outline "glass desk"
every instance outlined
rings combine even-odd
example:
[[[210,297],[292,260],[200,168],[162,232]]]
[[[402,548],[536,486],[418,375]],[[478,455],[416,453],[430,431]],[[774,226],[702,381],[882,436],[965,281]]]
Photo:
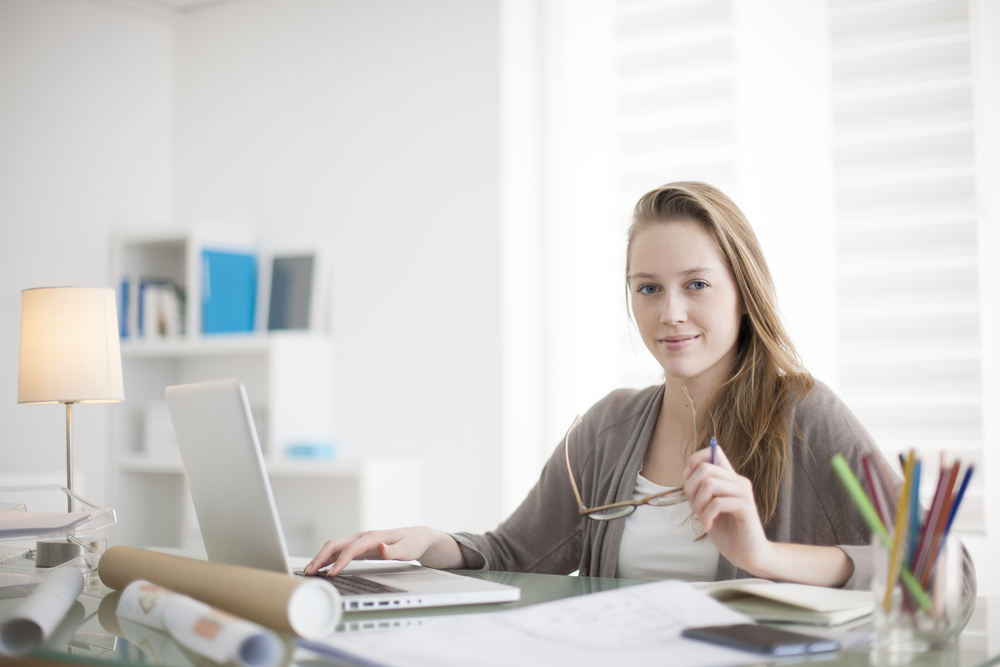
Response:
[[[48,644],[27,658],[0,658],[0,667],[30,667],[43,661],[97,667],[162,664],[172,667],[209,667],[212,663],[186,652],[164,634],[150,630],[155,636],[157,648],[150,644],[136,645],[115,634],[114,610],[118,595],[92,581]],[[463,572],[462,574],[521,587],[522,597],[518,602],[409,610],[345,613],[339,631],[389,631],[393,628],[419,625],[440,616],[494,612],[568,597],[613,589],[647,582],[616,579],[499,572]],[[910,664],[922,666],[961,667],[984,667],[1000,664],[1000,598],[981,597],[956,649],[949,652],[922,656]],[[870,661],[866,646],[828,654],[821,654],[802,659],[783,659],[769,663],[777,665],[809,661],[851,667],[868,666]],[[339,664],[302,650],[289,650],[286,664],[298,667],[322,667]],[[0,598],[0,617],[6,616],[6,611],[16,600]]]

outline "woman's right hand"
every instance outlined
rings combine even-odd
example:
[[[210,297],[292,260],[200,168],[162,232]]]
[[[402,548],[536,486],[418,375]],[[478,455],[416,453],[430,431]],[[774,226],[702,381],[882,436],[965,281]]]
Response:
[[[416,560],[429,567],[440,569],[458,569],[466,567],[466,562],[456,541],[448,534],[432,528],[421,526],[415,527],[361,532],[348,537],[326,542],[319,552],[305,568],[304,572],[311,575],[332,563],[327,576],[339,574],[352,560],[380,559],[385,560]]]

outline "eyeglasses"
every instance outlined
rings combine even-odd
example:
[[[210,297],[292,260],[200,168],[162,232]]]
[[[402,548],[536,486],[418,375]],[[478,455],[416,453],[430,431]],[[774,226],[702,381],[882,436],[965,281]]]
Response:
[[[571,468],[568,451],[570,435],[581,422],[581,418],[577,416],[567,431],[564,440],[564,451],[570,482],[579,507],[579,514],[598,521],[606,521],[626,516],[635,511],[637,507],[648,504],[652,506],[667,506],[685,502],[687,498],[683,488],[677,488],[650,495],[638,500],[624,501],[588,509],[583,502]],[[695,403],[685,386],[681,388],[691,405],[696,447],[698,442],[697,413]]]

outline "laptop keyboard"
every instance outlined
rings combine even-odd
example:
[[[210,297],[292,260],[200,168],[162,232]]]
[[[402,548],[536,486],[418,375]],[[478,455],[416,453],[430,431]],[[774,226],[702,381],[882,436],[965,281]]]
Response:
[[[327,577],[324,570],[312,575],[301,575],[321,578],[333,584],[341,595],[363,595],[393,593],[405,593],[403,589],[396,588],[354,575],[341,573],[332,577]]]

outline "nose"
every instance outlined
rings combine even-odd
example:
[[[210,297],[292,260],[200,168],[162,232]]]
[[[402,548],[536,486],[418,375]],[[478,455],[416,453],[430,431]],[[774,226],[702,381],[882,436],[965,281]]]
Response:
[[[661,312],[660,322],[669,325],[675,325],[686,321],[686,309],[682,298],[673,295],[667,294],[663,302],[663,308]]]

